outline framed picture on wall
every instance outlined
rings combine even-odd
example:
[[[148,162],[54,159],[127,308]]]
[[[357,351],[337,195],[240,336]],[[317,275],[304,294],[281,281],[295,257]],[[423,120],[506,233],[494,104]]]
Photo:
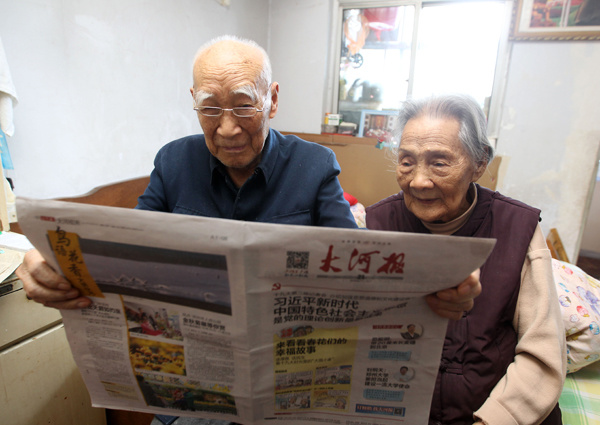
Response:
[[[358,134],[359,137],[368,137],[377,138],[380,143],[384,143],[390,146],[397,146],[398,144],[394,132],[397,121],[398,111],[362,110]]]
[[[514,6],[510,39],[516,41],[570,40],[600,40],[600,0],[516,0]]]

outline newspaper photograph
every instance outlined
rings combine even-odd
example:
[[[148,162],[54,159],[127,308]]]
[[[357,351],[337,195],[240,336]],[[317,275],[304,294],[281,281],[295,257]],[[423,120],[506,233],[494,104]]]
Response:
[[[168,415],[222,419],[246,425],[271,424],[426,424],[448,320],[435,315],[425,302],[425,295],[457,285],[484,263],[496,240],[350,229],[344,229],[247,222],[53,201],[17,198],[19,222],[28,239],[54,268],[94,302],[88,309],[61,311],[71,351],[95,406]]]

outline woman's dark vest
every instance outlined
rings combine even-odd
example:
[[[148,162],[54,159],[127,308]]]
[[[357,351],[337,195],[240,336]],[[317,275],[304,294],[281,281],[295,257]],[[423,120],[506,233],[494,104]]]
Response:
[[[497,239],[495,247],[481,269],[480,280],[483,288],[480,296],[476,298],[474,308],[460,320],[449,322],[431,407],[429,424],[473,424],[473,414],[485,401],[496,384],[504,375],[509,364],[514,360],[517,336],[512,324],[521,282],[521,272],[529,245],[539,220],[540,210],[476,185],[478,192],[478,202],[469,220],[453,235]],[[407,209],[402,192],[367,208],[366,223],[368,229],[423,233],[431,233],[418,218]],[[562,424],[558,404],[543,424],[548,425]]]

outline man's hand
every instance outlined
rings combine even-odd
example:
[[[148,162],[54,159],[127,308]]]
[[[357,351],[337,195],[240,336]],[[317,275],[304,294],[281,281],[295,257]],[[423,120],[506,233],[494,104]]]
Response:
[[[29,298],[46,306],[61,309],[70,309],[85,308],[91,304],[91,300],[85,297],[79,296],[79,291],[72,287],[70,283],[50,266],[46,262],[38,251],[34,249],[26,253],[24,259],[23,264],[16,270],[16,274],[22,281],[25,292]]]
[[[431,309],[437,314],[442,317],[454,320],[458,320],[462,318],[464,312],[472,309],[474,304],[474,298],[480,294],[482,289],[479,279],[480,274],[480,270],[478,269],[456,287],[440,291],[434,294],[427,295],[426,300]]]

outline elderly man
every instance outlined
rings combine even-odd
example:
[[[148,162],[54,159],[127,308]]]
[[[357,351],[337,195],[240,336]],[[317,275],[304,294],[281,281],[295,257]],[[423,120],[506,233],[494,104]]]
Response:
[[[284,136],[269,127],[269,122],[277,113],[279,84],[271,81],[271,67],[266,54],[258,45],[250,42],[243,43],[229,37],[223,37],[213,41],[202,47],[196,58],[193,69],[194,83],[191,93],[204,135],[194,135],[173,142],[162,148],[157,156],[149,187],[139,199],[138,208],[143,209],[250,221],[352,228],[356,226],[336,176],[340,170],[332,151],[314,143],[307,143],[294,136]]]
[[[167,144],[157,154],[149,186],[139,200],[139,209],[252,221],[351,228],[356,226],[337,178],[340,169],[332,151],[317,144],[306,142],[294,136],[284,136],[269,127],[269,122],[277,113],[279,84],[271,81],[271,65],[266,52],[254,42],[231,36],[223,36],[210,41],[201,47],[194,60],[192,97],[204,135],[189,136]],[[58,308],[86,308],[92,301],[82,296],[66,280],[47,265],[37,250],[33,250],[26,254],[24,263],[17,272],[29,297],[47,306]],[[439,315],[458,320],[464,311],[470,309],[481,289],[477,271],[457,287],[427,296],[428,304]]]

